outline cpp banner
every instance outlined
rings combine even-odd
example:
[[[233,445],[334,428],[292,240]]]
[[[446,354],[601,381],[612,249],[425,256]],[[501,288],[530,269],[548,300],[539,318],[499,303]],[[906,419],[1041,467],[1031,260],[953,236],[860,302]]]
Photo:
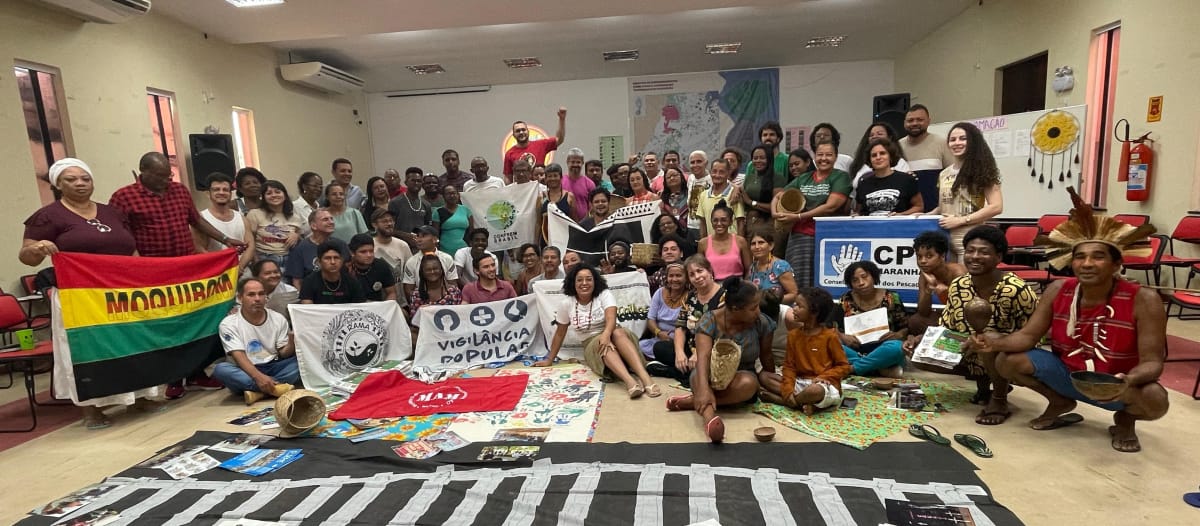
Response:
[[[836,298],[847,291],[843,276],[845,269],[853,262],[867,260],[874,262],[880,269],[880,281],[876,286],[897,292],[905,303],[916,303],[918,294],[917,287],[920,274],[911,240],[919,234],[931,230],[940,230],[938,223],[939,216],[917,216],[869,217],[816,217],[815,230],[817,284],[826,289]]]
[[[428,306],[418,310],[415,316],[419,329],[412,372],[423,381],[430,382],[443,378],[448,374],[499,362],[509,362],[523,355],[543,356],[548,352],[539,325],[539,313],[533,293],[520,297],[487,303],[452,306]]]

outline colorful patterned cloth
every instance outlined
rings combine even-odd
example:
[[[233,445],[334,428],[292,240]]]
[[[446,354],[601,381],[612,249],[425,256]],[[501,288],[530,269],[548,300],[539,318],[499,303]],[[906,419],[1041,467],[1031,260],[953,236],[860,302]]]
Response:
[[[416,440],[442,431],[453,419],[454,415],[441,414],[436,415],[400,418],[386,426],[389,433],[376,439],[382,440],[405,441]],[[337,421],[326,418],[311,431],[304,436],[316,436],[332,438],[351,438],[368,431],[355,426],[348,421]]]
[[[814,437],[846,445],[861,450],[880,440],[906,430],[910,424],[924,424],[937,417],[937,413],[892,409],[887,407],[889,399],[886,394],[875,391],[857,391],[845,390],[844,396],[859,399],[856,408],[852,410],[842,408],[821,412],[809,417],[801,411],[770,403],[756,402],[751,409],[781,424]],[[972,389],[954,387],[946,383],[918,381],[930,404],[940,403],[948,410],[967,404],[973,393]],[[868,380],[860,377],[848,377],[846,383]]]
[[[585,366],[573,364],[562,366],[534,369],[504,369],[497,371],[497,375],[529,374],[529,379],[525,393],[512,412],[487,412],[465,413],[454,416],[448,429],[473,442],[492,440],[498,430],[512,428],[550,428],[546,442],[591,442],[603,395],[603,386],[598,377]]]

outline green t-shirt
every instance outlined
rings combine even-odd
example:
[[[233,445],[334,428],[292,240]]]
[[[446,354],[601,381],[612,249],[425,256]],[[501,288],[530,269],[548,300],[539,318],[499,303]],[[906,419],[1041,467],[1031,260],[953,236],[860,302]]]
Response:
[[[804,211],[812,210],[826,203],[830,195],[836,193],[847,197],[852,193],[851,177],[844,171],[834,169],[829,176],[820,182],[814,181],[814,172],[810,171],[800,175],[784,188],[791,189],[798,189],[805,195],[805,204]],[[810,235],[815,235],[815,223],[811,218],[794,224],[792,232]]]
[[[758,176],[752,166],[748,172],[747,170],[743,186],[746,193],[752,200],[769,203],[772,196],[768,196],[765,198],[759,196],[763,186],[763,177]],[[773,177],[773,189],[783,189],[788,183],[785,173],[776,171]]]

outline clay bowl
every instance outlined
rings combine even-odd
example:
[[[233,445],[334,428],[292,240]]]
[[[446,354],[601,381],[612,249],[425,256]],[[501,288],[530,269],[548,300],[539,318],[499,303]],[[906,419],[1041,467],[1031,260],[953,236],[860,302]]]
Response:
[[[760,442],[768,442],[772,441],[776,433],[775,427],[765,426],[754,429],[754,437]]]
[[[1112,375],[1090,371],[1076,371],[1071,374],[1071,380],[1074,387],[1082,394],[1094,400],[1111,400],[1116,398],[1128,387],[1124,380]]]
[[[882,390],[888,390],[893,388],[897,385],[897,380],[892,378],[877,378],[872,381],[872,385],[875,389]]]

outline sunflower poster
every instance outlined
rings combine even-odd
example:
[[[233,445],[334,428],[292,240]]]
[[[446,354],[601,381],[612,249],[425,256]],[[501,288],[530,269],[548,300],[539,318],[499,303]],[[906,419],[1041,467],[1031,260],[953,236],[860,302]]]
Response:
[[[535,182],[521,184],[511,184],[499,189],[461,193],[462,201],[470,211],[476,228],[486,228],[490,235],[488,249],[494,251],[517,248],[524,244],[537,242],[540,188]]]

